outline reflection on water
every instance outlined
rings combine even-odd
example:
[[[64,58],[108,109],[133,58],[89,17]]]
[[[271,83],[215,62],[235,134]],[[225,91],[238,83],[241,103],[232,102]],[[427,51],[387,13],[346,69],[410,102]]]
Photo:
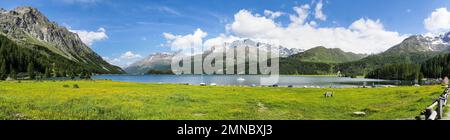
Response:
[[[100,75],[92,77],[95,79],[110,79],[116,81],[134,82],[151,83],[168,83],[197,84],[204,83],[208,85],[212,84],[221,85],[237,85],[256,86],[260,86],[260,81],[261,75],[203,75],[205,76],[197,75]],[[346,87],[369,86],[379,86],[395,84],[395,81],[390,81],[373,79],[357,78],[335,77],[313,76],[291,76],[283,75],[279,77],[279,81],[277,85],[282,86],[287,86],[291,85],[297,87]]]

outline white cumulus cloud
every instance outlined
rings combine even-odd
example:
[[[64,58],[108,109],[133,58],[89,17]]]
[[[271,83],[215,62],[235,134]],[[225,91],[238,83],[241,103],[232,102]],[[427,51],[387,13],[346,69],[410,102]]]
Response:
[[[424,21],[425,28],[430,32],[436,33],[450,30],[450,12],[446,9],[448,8],[438,8],[429,15]]]
[[[129,60],[134,59],[141,58],[142,56],[138,54],[136,54],[130,51],[125,52],[124,54],[122,54],[120,58],[123,59]]]
[[[223,43],[231,43],[237,40],[241,40],[241,38],[231,35],[220,34],[220,35],[214,38],[209,39],[204,42],[204,46],[207,48],[215,46],[220,46],[225,44]]]
[[[316,27],[314,21],[306,22],[306,18],[309,12],[307,9],[309,9],[307,5],[302,5],[304,6],[293,8],[297,15],[291,15],[291,22],[289,26],[285,27],[276,23],[274,20],[254,14],[246,10],[242,10],[235,14],[234,22],[227,25],[227,30],[238,37],[243,38],[249,38],[258,41],[270,43],[277,43],[285,47],[307,49],[318,46],[324,46],[330,48],[340,48],[346,51],[350,51],[360,53],[377,53],[385,50],[400,42],[408,36],[406,35],[402,35],[397,32],[386,30],[380,20],[375,20],[363,18],[355,21],[348,27],[335,27],[331,28],[321,27]]]
[[[290,22],[285,25],[276,21],[277,14],[274,15],[275,11],[265,10],[263,16],[257,13],[253,13],[244,9],[237,12],[234,16],[234,20],[225,26],[226,30],[226,34],[222,34],[205,40],[207,33],[198,28],[193,34],[181,35],[175,35],[168,33],[163,34],[167,41],[165,45],[177,48],[197,48],[201,46],[210,47],[216,45],[221,45],[226,42],[230,43],[236,40],[247,39],[251,39],[257,41],[275,45],[279,45],[290,48],[308,49],[319,46],[324,46],[328,48],[339,48],[345,51],[360,53],[378,53],[386,50],[404,40],[408,35],[385,29],[383,23],[377,19],[361,18],[354,21],[350,26],[332,27],[319,27],[316,21],[308,20],[311,10],[309,4],[293,7],[293,14],[289,14]],[[317,16],[317,9],[322,10],[319,2],[316,6],[315,17],[318,18],[326,19],[325,14]]]
[[[283,13],[278,11],[275,12],[270,10],[264,10],[264,14],[265,16],[270,18],[273,19],[274,19],[283,15]]]
[[[293,7],[293,9],[296,13],[296,15],[290,15],[289,17],[291,21],[291,26],[297,26],[303,24],[306,20],[310,13],[309,10],[310,10],[310,6],[307,4],[306,4],[298,7],[297,6],[295,7]]]
[[[225,26],[228,31],[231,31],[238,36],[244,36],[246,37],[251,36],[252,38],[256,37],[269,36],[272,32],[272,31],[276,30],[279,25],[277,25],[274,21],[274,20],[261,16],[257,15],[252,15],[252,13],[246,10],[240,10],[239,12],[234,15],[234,22]]]
[[[124,68],[128,66],[134,62],[142,58],[142,56],[138,54],[136,54],[131,51],[127,51],[119,56],[113,57],[102,57],[104,60],[111,64]]]
[[[75,30],[69,29],[69,31],[74,33],[78,34],[78,35],[82,41],[84,43],[89,46],[90,46],[94,43],[98,41],[104,40],[109,38],[108,37],[104,28],[100,28],[96,31],[79,30]]]
[[[202,47],[203,43],[203,38],[207,36],[207,33],[203,31],[200,29],[196,29],[193,34],[181,35],[176,35],[169,33],[163,33],[164,38],[167,40],[165,46],[167,46],[171,47],[176,50],[177,49],[197,48],[198,48]]]
[[[327,17],[322,11],[323,5],[323,4],[322,0],[321,0],[316,4],[315,11],[315,18],[320,20],[325,21]]]

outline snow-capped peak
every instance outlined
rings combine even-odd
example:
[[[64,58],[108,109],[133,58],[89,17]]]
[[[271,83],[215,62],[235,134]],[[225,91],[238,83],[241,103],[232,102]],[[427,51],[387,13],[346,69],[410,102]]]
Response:
[[[275,49],[279,51],[280,57],[286,57],[303,52],[305,51],[303,49],[293,48],[286,48],[282,46],[278,46],[270,44],[260,42],[256,42],[250,39],[247,39],[243,40],[237,40],[231,43],[225,43],[226,48],[227,47],[234,48],[238,46],[253,47],[258,47],[256,48],[265,47],[272,49]]]
[[[450,32],[446,32],[448,33],[437,33],[439,34],[434,33],[430,33],[424,34],[418,37],[423,37],[427,42],[433,45],[443,45],[441,44],[448,45],[450,42]]]

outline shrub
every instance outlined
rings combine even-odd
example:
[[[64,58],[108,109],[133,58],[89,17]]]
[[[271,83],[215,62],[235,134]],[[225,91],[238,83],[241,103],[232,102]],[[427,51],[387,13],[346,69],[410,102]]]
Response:
[[[76,83],[75,85],[74,83],[73,88],[79,88],[79,87]]]
[[[64,88],[69,88],[71,86],[67,85],[63,85]]]

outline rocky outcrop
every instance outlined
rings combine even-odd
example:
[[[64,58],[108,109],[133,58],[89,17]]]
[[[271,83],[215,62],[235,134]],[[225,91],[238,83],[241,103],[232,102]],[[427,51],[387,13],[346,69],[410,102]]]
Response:
[[[409,53],[431,52],[440,52],[449,51],[450,49],[450,40],[449,38],[450,32],[448,33],[447,33],[435,36],[414,35],[407,38],[402,42],[399,44],[389,49],[385,52],[384,53],[388,54]]]

